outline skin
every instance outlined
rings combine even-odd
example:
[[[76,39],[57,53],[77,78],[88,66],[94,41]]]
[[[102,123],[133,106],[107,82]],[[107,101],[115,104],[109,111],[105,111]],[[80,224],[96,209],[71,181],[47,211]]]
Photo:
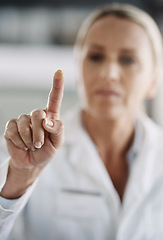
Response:
[[[143,28],[137,24],[128,20],[119,18],[114,16],[108,16],[102,18],[94,23],[89,30],[84,41],[80,58],[80,73],[81,77],[79,83],[82,90],[82,95],[84,104],[83,117],[83,122],[88,133],[98,148],[99,154],[105,165],[115,187],[121,199],[122,200],[128,177],[128,165],[126,155],[133,141],[134,135],[134,123],[137,115],[141,108],[144,99],[149,98],[154,96],[157,81],[155,76],[155,72],[151,47],[150,42]]]
[[[81,52],[80,71],[80,86],[83,95],[84,109],[82,113],[82,117],[83,123],[88,133],[99,150],[99,154],[104,164],[121,199],[122,199],[128,176],[128,165],[126,159],[126,154],[133,141],[134,133],[134,121],[141,104],[144,99],[152,96],[156,81],[153,66],[153,61],[151,47],[147,35],[141,27],[133,22],[112,16],[108,16],[101,19],[94,23],[87,33]],[[17,119],[13,119],[6,125],[5,136],[9,153],[11,157],[10,161],[8,174],[6,182],[1,192],[2,197],[11,199],[20,197],[35,180],[40,174],[44,168],[54,157],[57,151],[63,143],[63,125],[59,118],[60,107],[63,93],[63,76],[61,71],[57,71],[54,76],[53,85],[49,97],[46,111],[37,109],[28,115],[22,115]]]
[[[44,168],[51,160],[55,155],[57,151],[63,143],[64,136],[63,131],[63,123],[59,119],[60,108],[63,94],[63,76],[62,71],[58,70],[54,75],[53,84],[49,97],[46,111],[39,109],[34,110],[28,115],[23,114],[17,119],[10,120],[7,125],[5,131],[5,137],[7,144],[8,150],[11,158],[10,160],[8,174],[7,178],[6,183],[3,188],[0,195],[5,198],[12,199],[20,197],[25,191],[35,180],[40,174]]]

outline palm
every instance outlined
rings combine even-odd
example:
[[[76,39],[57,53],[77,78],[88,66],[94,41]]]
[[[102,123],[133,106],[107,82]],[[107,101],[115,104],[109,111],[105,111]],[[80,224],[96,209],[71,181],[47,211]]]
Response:
[[[7,144],[9,152],[10,155],[14,164],[17,168],[24,169],[28,169],[32,168],[37,165],[41,164],[45,164],[50,161],[50,159],[54,156],[55,152],[55,149],[52,144],[49,138],[50,137],[46,137],[45,142],[41,149],[37,149],[36,151],[27,150],[29,151],[23,150],[15,146],[12,142],[8,141]]]

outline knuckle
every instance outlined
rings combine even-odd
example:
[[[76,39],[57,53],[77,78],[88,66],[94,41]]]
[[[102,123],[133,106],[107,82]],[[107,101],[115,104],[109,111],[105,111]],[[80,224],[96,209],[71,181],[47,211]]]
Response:
[[[21,126],[19,129],[19,133],[22,135],[28,135],[30,131],[29,126]]]
[[[18,134],[18,133],[15,129],[11,129],[13,130],[7,132],[7,135],[10,139],[14,139]]]
[[[9,120],[6,124],[5,128],[7,129],[13,125],[14,123],[15,125],[16,120],[14,119],[10,119],[12,120]]]
[[[59,98],[58,96],[54,96],[52,97],[51,97],[50,101],[51,99],[51,101],[54,105],[58,104]]]
[[[3,135],[5,139],[8,139],[8,135],[7,130],[5,130]]]
[[[39,119],[45,116],[45,112],[41,109],[35,109],[37,110],[33,110],[31,113],[31,116],[36,119],[38,118]]]
[[[18,118],[18,120],[20,120],[28,118],[28,115],[24,114],[21,114]]]
[[[56,131],[56,135],[59,135],[63,133],[64,131],[63,132],[64,127],[63,123],[61,121],[57,120],[55,122]]]
[[[12,119],[10,120],[6,123],[6,124],[4,132],[4,136],[6,139],[12,137],[16,136],[14,135],[17,134],[16,119]]]

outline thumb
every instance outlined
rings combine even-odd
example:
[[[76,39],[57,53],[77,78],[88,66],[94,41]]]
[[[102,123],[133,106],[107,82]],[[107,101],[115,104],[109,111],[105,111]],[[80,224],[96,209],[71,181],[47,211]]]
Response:
[[[57,149],[63,144],[64,136],[64,127],[63,123],[59,120],[55,120],[53,119],[49,120],[48,118],[45,118],[43,122],[43,126],[45,130],[49,133],[49,137],[51,141],[53,146]]]

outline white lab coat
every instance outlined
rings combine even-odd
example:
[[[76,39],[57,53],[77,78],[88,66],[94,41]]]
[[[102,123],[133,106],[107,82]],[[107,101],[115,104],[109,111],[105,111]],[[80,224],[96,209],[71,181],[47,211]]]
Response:
[[[123,203],[120,202],[119,196],[116,191],[95,146],[83,128],[81,123],[79,111],[74,111],[65,122],[66,140],[64,145],[60,150],[55,158],[46,168],[40,177],[30,198],[27,204],[14,227],[11,235],[9,239],[24,240],[124,240],[163,240],[163,131],[151,121],[148,117],[144,116],[138,117],[143,129],[143,142],[136,158],[133,163],[124,196]],[[0,237],[7,229],[7,225],[13,222],[14,218],[25,204],[33,190],[29,189],[26,194],[19,199],[21,206],[16,206],[16,200],[7,202],[1,198],[0,227],[3,222],[3,226],[0,230]],[[10,213],[10,208],[14,208],[13,213]]]

